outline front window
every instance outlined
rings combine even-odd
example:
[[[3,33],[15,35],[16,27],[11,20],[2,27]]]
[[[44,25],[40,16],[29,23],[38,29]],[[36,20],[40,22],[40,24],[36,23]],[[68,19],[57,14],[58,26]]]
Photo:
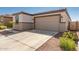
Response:
[[[61,23],[65,23],[65,20],[62,16],[60,22]]]
[[[19,16],[17,14],[15,17],[15,23],[18,24],[19,22]]]

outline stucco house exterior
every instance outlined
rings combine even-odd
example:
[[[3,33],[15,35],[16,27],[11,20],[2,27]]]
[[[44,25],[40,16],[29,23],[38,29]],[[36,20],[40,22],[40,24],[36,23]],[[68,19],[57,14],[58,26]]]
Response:
[[[19,12],[21,13],[17,13],[13,14],[13,20],[14,24],[13,25],[13,29],[20,30],[26,30],[33,29],[33,16],[30,14],[23,12]]]
[[[13,15],[13,20],[14,24],[13,25],[13,29],[20,30],[29,30],[33,29],[44,30],[48,30],[52,31],[61,32],[68,31],[68,25],[71,20],[71,19],[66,9],[62,9],[58,10],[50,11],[46,12],[34,14],[31,14],[23,12],[15,13]]]
[[[0,23],[6,24],[11,21],[13,21],[13,17],[10,15],[0,15]]]

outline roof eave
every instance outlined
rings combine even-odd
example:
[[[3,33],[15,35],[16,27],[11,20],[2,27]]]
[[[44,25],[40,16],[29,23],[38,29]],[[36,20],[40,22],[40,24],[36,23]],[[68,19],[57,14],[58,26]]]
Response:
[[[19,12],[17,13],[11,14],[14,15],[24,14],[32,16],[34,15],[27,13],[23,12]]]
[[[65,11],[71,22],[71,17],[70,17],[68,12],[67,9]]]
[[[39,15],[44,14],[53,13],[65,11],[65,9],[60,9],[62,10],[57,10],[45,12],[33,14],[34,15]]]

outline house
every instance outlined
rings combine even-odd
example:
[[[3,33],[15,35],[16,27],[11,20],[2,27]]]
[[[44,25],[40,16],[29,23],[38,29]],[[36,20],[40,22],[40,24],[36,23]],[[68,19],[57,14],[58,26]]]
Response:
[[[13,20],[14,24],[13,25],[13,29],[20,30],[24,30],[35,29],[44,30],[48,30],[52,31],[61,32],[68,31],[68,25],[71,20],[71,19],[66,9],[59,9],[61,10],[57,10],[45,12],[41,13],[31,14],[23,12],[15,13],[13,15]]]
[[[0,15],[0,23],[6,24],[10,21],[13,21],[13,17],[8,15]]]
[[[21,12],[13,14],[13,21],[14,25],[13,23],[13,29],[20,30],[26,30],[33,29],[33,25],[34,23],[33,19],[33,15],[23,12]]]

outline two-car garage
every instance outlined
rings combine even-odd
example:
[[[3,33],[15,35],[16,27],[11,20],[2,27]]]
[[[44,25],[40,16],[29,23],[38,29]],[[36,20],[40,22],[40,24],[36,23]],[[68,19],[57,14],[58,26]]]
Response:
[[[60,16],[62,15],[59,14],[55,14],[57,15],[51,15],[39,16],[34,18],[34,25],[35,29],[44,30],[48,30],[55,31],[59,32],[60,31],[59,27],[60,29]]]

